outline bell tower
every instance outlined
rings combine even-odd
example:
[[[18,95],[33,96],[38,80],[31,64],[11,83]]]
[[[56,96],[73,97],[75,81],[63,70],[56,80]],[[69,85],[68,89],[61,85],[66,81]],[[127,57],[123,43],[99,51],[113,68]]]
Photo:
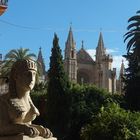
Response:
[[[98,43],[96,50],[96,57],[97,71],[97,75],[98,87],[108,89],[106,90],[112,93],[114,89],[113,87],[115,86],[113,86],[115,82],[112,81],[112,64],[113,60],[112,56],[106,53],[106,50],[104,46],[103,37],[101,31],[100,33]],[[113,72],[114,72],[115,75],[115,68]]]
[[[64,64],[65,72],[66,72],[68,76],[70,81],[77,82],[77,61],[76,48],[76,44],[74,40],[72,29],[72,27],[70,27],[68,37],[65,45],[65,49]]]

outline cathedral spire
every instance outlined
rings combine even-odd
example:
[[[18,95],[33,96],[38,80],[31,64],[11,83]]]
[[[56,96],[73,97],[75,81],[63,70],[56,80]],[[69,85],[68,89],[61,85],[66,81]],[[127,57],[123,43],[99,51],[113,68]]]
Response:
[[[121,65],[119,77],[118,82],[118,90],[121,94],[122,93],[124,92],[123,88],[124,90],[124,83],[123,79],[125,67],[124,66],[124,61],[122,59],[122,64]]]
[[[66,44],[65,49],[65,53],[64,62],[65,66],[63,67],[65,67],[65,71],[69,77],[69,80],[75,82],[77,81],[77,57],[75,43],[72,30],[72,29],[71,25],[70,27],[67,40],[65,46]]]
[[[71,25],[70,27],[67,40],[66,42],[65,53],[65,58],[73,58],[70,56],[74,56],[70,54],[76,53],[75,43],[72,30],[72,29]]]
[[[42,48],[41,47],[39,48],[38,59],[40,61],[42,61],[42,51],[41,50]]]
[[[105,51],[103,39],[102,33],[100,32],[98,43],[96,50],[96,60],[99,61],[101,60],[102,56],[106,55],[105,54]]]
[[[69,32],[67,40],[67,44],[70,46],[68,47],[75,48],[75,44],[72,30],[72,27],[70,26]]]
[[[120,77],[121,79],[124,74],[124,69],[125,69],[124,65],[124,61],[122,59],[122,62],[120,70]]]
[[[38,58],[37,60],[41,65],[43,76],[45,73],[45,66],[44,61],[42,56],[42,52],[41,48],[42,50],[41,46],[39,49]]]
[[[104,45],[102,32],[100,32],[98,43],[98,47],[102,50],[104,49]]]

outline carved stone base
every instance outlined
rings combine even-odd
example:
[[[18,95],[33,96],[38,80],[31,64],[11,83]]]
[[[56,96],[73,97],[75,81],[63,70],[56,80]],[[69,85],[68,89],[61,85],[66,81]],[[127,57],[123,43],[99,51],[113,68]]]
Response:
[[[8,136],[0,137],[0,140],[57,140],[57,138],[54,138],[54,137],[46,139],[47,138],[39,137],[31,138],[27,136],[21,135],[17,135],[19,136]]]

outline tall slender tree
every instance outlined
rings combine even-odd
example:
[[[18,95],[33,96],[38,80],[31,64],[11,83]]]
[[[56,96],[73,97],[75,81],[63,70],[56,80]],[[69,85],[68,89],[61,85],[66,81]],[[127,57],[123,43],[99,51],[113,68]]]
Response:
[[[47,115],[47,123],[49,128],[51,129],[55,136],[56,136],[61,139],[66,135],[68,121],[69,103],[68,93],[69,89],[69,82],[64,70],[63,60],[62,57],[61,50],[59,46],[59,40],[56,34],[54,36],[53,42],[53,46],[51,52],[52,53],[50,59],[50,66],[48,74],[49,81],[48,82],[47,102],[47,111],[46,109]]]
[[[140,11],[138,11],[135,16],[133,16],[127,21],[130,23],[127,28],[128,30],[129,31],[125,34],[125,38],[124,40],[125,42],[128,41],[127,44],[127,55],[126,53],[125,57],[128,61],[128,68],[126,69],[125,80],[125,94],[126,100],[128,104],[129,109],[136,110],[140,110]]]

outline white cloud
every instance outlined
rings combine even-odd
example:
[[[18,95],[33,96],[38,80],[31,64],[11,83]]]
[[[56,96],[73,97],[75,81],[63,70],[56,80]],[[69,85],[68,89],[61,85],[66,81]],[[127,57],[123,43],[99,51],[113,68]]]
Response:
[[[125,58],[120,55],[116,56],[113,56],[113,60],[112,67],[117,69],[117,77],[119,75],[122,62],[122,60],[123,60],[125,68],[127,67],[127,62]]]
[[[89,54],[94,61],[95,59],[96,50],[94,49],[90,49],[86,50]]]
[[[107,54],[119,52],[116,50],[110,49],[106,49]]]

